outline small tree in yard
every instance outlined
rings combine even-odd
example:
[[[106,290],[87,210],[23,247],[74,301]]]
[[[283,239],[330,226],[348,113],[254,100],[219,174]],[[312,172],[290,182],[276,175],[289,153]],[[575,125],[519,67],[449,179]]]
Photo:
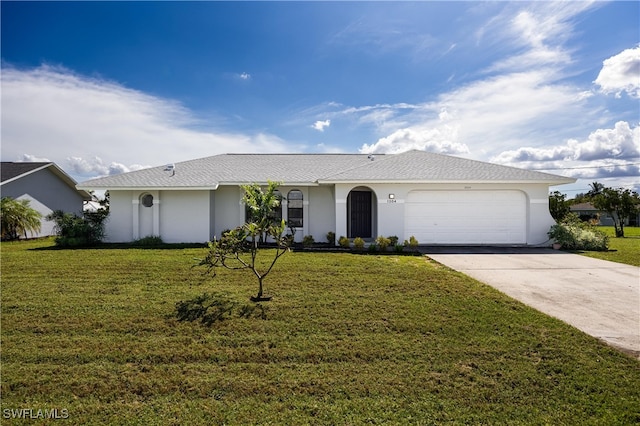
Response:
[[[624,237],[624,222],[633,214],[637,214],[640,203],[640,197],[637,193],[628,189],[623,189],[603,188],[598,195],[594,197],[593,204],[597,209],[605,211],[610,214],[614,222],[615,233],[616,237]]]
[[[252,213],[244,225],[224,233],[219,240],[215,239],[208,243],[207,255],[195,266],[203,266],[207,268],[207,272],[215,276],[217,272],[215,268],[222,267],[233,270],[250,269],[258,280],[258,293],[250,299],[255,302],[271,300],[263,295],[263,282],[266,276],[270,273],[278,259],[289,250],[290,240],[284,234],[287,227],[283,219],[278,223],[273,223],[272,210],[279,207],[281,198],[276,190],[279,183],[269,182],[265,191],[258,184],[242,185],[244,193],[243,201]],[[275,250],[272,254],[271,260],[264,266],[258,261],[259,253],[263,252],[263,248],[260,243],[269,237],[275,244]]]

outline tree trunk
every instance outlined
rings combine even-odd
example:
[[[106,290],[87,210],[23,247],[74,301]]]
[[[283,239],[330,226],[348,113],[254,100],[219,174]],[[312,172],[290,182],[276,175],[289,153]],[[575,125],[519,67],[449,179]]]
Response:
[[[261,277],[259,277],[259,289],[258,291],[257,298],[261,298],[263,294],[263,278]]]
[[[255,302],[268,301],[269,301],[273,298],[270,296],[266,296],[268,297],[263,296],[263,277],[260,276],[258,279],[259,281],[259,287],[257,295],[250,298],[251,301]]]

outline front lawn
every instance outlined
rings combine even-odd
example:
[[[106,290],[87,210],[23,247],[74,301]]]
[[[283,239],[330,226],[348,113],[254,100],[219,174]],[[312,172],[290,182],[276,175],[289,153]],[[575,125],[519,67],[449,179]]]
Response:
[[[598,227],[597,229],[604,231],[609,237],[609,251],[605,252],[587,251],[581,251],[580,254],[592,257],[615,262],[627,264],[640,267],[640,227],[624,227],[625,238],[616,238],[614,228],[612,227]]]
[[[3,424],[25,424],[25,419],[10,419],[19,412],[56,409],[72,424],[207,424],[319,424],[569,424],[618,425],[640,423],[640,362],[561,322],[540,313],[468,277],[420,257],[311,253],[287,253],[266,281],[266,292],[275,297],[256,314],[233,317],[208,327],[196,322],[178,322],[174,316],[175,303],[208,293],[251,307],[248,297],[257,290],[253,276],[223,270],[214,281],[189,267],[205,252],[202,248],[54,250],[51,241],[2,243],[1,381]]]

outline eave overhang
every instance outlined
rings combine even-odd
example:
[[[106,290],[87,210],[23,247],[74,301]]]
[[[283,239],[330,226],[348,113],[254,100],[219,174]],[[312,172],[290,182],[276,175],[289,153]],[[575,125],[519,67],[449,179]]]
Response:
[[[77,189],[82,190],[94,190],[125,191],[178,191],[213,190],[218,190],[219,184],[207,186],[107,186],[103,186],[77,185]]]
[[[561,185],[575,183],[577,179],[569,178],[561,180],[560,179],[554,180],[383,180],[385,179],[377,180],[319,180],[318,183],[322,185],[327,184],[353,184],[357,185],[380,184],[464,184],[544,184],[550,186]]]

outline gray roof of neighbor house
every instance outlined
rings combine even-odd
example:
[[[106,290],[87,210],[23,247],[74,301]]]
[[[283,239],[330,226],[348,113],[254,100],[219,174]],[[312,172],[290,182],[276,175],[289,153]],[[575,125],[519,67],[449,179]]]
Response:
[[[27,174],[32,173],[53,164],[48,162],[0,162],[0,182],[5,183]]]
[[[575,204],[570,206],[570,210],[573,211],[598,211],[598,209],[594,207],[592,203],[586,202],[582,203]]]
[[[82,182],[78,187],[85,189],[128,189],[143,188],[166,189],[214,189],[221,185],[232,185],[271,181],[282,182],[288,185],[311,185],[355,182],[359,183],[376,182],[402,183],[493,182],[518,182],[558,184],[573,183],[574,179],[556,175],[414,150],[399,154],[374,155],[360,154],[225,154],[177,163],[173,172],[165,170],[166,165]]]
[[[41,170],[47,169],[72,188],[76,189],[76,181],[54,163],[52,162],[0,162],[0,185],[8,184],[21,178]],[[81,196],[86,200],[92,200],[91,194],[81,189],[77,189]]]

